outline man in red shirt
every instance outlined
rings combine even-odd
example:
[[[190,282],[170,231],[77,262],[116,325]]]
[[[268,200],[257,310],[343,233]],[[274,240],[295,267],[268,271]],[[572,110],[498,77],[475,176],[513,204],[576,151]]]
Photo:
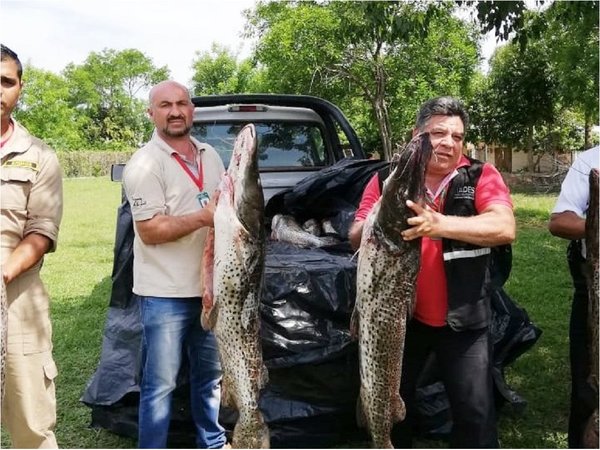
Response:
[[[424,103],[419,112],[413,134],[428,132],[434,153],[427,167],[426,182],[429,203],[423,206],[410,201],[406,202],[416,215],[407,221],[412,227],[402,232],[404,240],[421,239],[421,265],[417,280],[415,309],[407,330],[404,354],[401,393],[407,407],[407,416],[404,422],[396,425],[392,432],[392,441],[396,447],[411,447],[414,424],[416,381],[430,353],[434,352],[450,404],[453,421],[451,446],[465,448],[489,448],[498,447],[491,369],[492,344],[489,333],[489,323],[491,318],[489,265],[492,247],[511,243],[515,239],[516,228],[509,191],[498,171],[491,165],[464,156],[462,152],[468,116],[461,102],[451,97],[438,97]],[[366,187],[349,234],[350,243],[359,249],[364,221],[381,194],[379,176],[375,175]]]

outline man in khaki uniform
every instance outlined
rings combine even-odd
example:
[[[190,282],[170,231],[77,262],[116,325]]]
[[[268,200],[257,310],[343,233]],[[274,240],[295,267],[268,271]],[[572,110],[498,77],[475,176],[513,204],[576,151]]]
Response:
[[[61,170],[55,152],[11,118],[22,88],[22,65],[14,52],[2,44],[0,57],[1,77],[1,139],[0,143],[1,171],[0,203],[1,207],[1,248],[0,259],[3,279],[6,285],[8,305],[8,337],[7,341],[5,395],[2,402],[2,422],[9,432],[14,448],[58,448],[54,432],[56,420],[55,378],[58,372],[52,356],[52,330],[49,313],[49,298],[39,275],[44,254],[55,250],[63,206]]]

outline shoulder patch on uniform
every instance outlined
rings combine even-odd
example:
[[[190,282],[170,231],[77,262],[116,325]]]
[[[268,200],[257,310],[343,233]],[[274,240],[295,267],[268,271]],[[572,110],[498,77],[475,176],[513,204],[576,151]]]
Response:
[[[34,171],[37,172],[39,171],[37,163],[29,161],[15,160],[6,160],[2,165],[2,167],[15,167],[29,169]]]

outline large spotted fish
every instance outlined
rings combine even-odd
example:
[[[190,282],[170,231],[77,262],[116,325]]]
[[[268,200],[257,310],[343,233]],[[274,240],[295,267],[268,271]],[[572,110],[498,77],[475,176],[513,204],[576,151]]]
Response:
[[[269,432],[258,406],[260,390],[267,382],[267,373],[263,363],[259,332],[259,305],[264,263],[265,228],[264,223],[264,199],[259,177],[256,132],[252,124],[244,127],[237,136],[228,170],[223,176],[214,217],[214,232],[209,236],[204,257],[205,291],[201,321],[204,328],[213,330],[216,336],[223,372],[223,402],[237,408],[239,417],[233,432],[232,444],[233,448],[269,448]]]
[[[357,271],[357,296],[351,324],[352,334],[358,337],[360,374],[361,381],[358,414],[363,414],[375,448],[392,448],[390,433],[393,424],[405,418],[405,406],[399,394],[402,361],[407,320],[412,312],[414,302],[416,278],[420,265],[420,239],[404,241],[400,233],[409,227],[406,220],[414,214],[406,205],[407,198],[421,204],[425,197],[425,170],[432,153],[429,135],[425,133],[414,138],[399,156],[392,171],[384,183],[381,196],[365,221],[359,251]]]
[[[598,170],[592,169],[589,176],[589,185],[590,191],[589,204],[586,219],[586,264],[589,302],[588,307],[588,347],[590,362],[590,374],[588,380],[597,397],[599,385],[599,290],[599,248],[600,244],[599,235],[600,219],[599,221],[600,198],[599,175]],[[599,413],[597,407],[589,419],[584,431],[583,441],[585,448],[599,448]]]

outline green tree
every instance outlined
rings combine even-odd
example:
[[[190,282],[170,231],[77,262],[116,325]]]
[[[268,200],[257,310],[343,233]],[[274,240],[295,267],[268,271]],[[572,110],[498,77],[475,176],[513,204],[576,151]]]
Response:
[[[20,105],[14,116],[32,133],[42,139],[56,150],[76,150],[85,147],[84,139],[81,132],[87,118],[69,103],[69,90],[67,82],[62,76],[30,66],[26,66],[24,72],[24,86],[20,101]]]
[[[82,130],[90,148],[127,149],[136,147],[148,138],[151,128],[149,121],[145,119],[145,101],[139,97],[146,94],[152,85],[169,77],[168,67],[156,68],[150,59],[138,50],[130,49],[120,51],[106,49],[99,53],[92,52],[81,65],[69,64],[64,71],[64,75],[69,85],[71,103],[88,118]]]
[[[478,133],[485,141],[500,143],[510,147],[525,148],[528,155],[528,170],[534,171],[534,155],[536,136],[536,128],[553,125],[555,117],[554,85],[547,56],[547,50],[543,42],[529,42],[525,50],[521,50],[516,43],[511,43],[497,49],[491,60],[489,79],[481,85],[484,87],[479,90],[479,98],[473,102],[479,105],[473,108],[476,121],[480,122]]]
[[[598,22],[599,6],[599,1],[590,1],[580,2],[567,1],[553,3],[544,15],[547,27],[541,36],[547,43],[548,52],[553,75],[556,80],[556,92],[558,96],[558,100],[563,107],[578,110],[584,117],[585,140],[584,147],[588,149],[591,145],[591,127],[599,122],[599,26]]]
[[[492,60],[492,70],[489,76],[474,83],[476,93],[471,104],[471,114],[476,125],[475,134],[484,141],[524,147],[528,150],[530,171],[535,166],[534,153],[571,151],[590,147],[590,130],[592,125],[598,122],[598,2],[554,2],[541,12],[524,12],[519,19],[517,33],[506,49],[502,49]]]
[[[402,142],[412,125],[417,107],[424,100],[434,95],[451,94],[464,94],[477,63],[477,49],[475,31],[451,16],[450,7],[444,4],[416,2],[260,2],[249,16],[250,34],[259,38],[255,57],[264,66],[272,89],[282,92],[310,94],[321,96],[337,103],[360,124],[369,135],[372,131],[371,121],[377,127],[378,141],[384,157],[389,158],[393,152],[395,142]]]
[[[193,86],[192,90],[195,95],[228,94],[233,93],[252,92],[256,87],[255,72],[251,60],[247,59],[238,63],[237,56],[227,48],[213,42],[210,52],[196,52],[196,58],[193,60],[192,67],[194,74],[192,78]]]
[[[494,1],[484,0],[480,1],[466,0],[460,0],[456,3],[471,7],[472,13],[477,19],[482,33],[484,34],[493,30],[496,37],[507,42],[511,33],[519,32],[523,26],[524,16],[527,9],[524,1]],[[535,0],[537,5],[543,4],[545,0]]]

